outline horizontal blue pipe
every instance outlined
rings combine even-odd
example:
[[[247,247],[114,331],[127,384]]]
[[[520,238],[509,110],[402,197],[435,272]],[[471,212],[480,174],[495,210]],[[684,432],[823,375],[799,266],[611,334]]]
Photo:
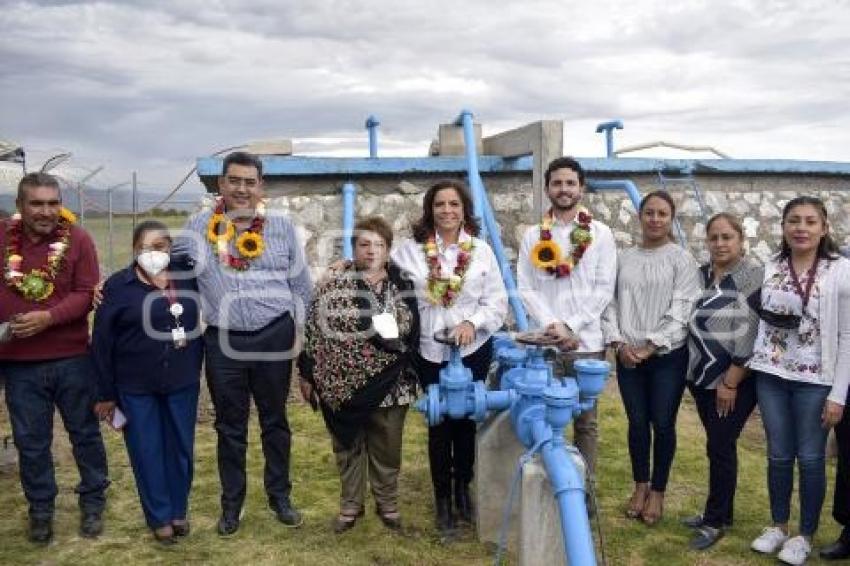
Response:
[[[588,174],[613,175],[638,174],[656,174],[660,171],[670,174],[758,174],[817,175],[850,177],[850,162],[809,161],[777,159],[773,160],[757,159],[698,159],[606,158],[577,158]],[[366,158],[315,157],[293,156],[263,156],[265,176],[278,177],[332,176],[430,174],[458,174],[467,172],[467,162],[464,156]],[[531,173],[533,166],[532,156],[508,158],[484,155],[478,157],[478,167],[481,174],[500,173]],[[205,157],[197,159],[197,169],[199,177],[215,177],[221,174],[222,158]]]

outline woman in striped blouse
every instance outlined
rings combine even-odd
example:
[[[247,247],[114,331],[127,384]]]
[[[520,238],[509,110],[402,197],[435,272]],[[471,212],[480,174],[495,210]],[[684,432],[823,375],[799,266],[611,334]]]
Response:
[[[606,310],[604,321],[606,340],[617,351],[617,377],[628,420],[628,443],[635,486],[626,508],[626,515],[631,518],[641,518],[648,526],[657,523],[662,516],[664,494],[676,447],[675,421],[684,389],[688,363],[687,326],[695,299],[700,293],[697,264],[687,251],[670,241],[670,230],[675,214],[675,203],[666,191],[656,191],[645,196],[639,208],[642,237],[641,245],[621,251],[618,261],[618,276],[615,298]]]
[[[745,364],[751,356],[758,323],[757,306],[764,270],[758,262],[743,255],[744,234],[740,221],[730,213],[720,213],[713,216],[705,226],[710,259],[700,270],[703,290],[690,321],[688,386],[696,403],[699,416],[706,431],[709,466],[709,491],[703,513],[683,520],[683,524],[696,530],[689,546],[697,551],[709,548],[723,536],[725,527],[732,524],[737,475],[737,440],[756,403],[755,380],[747,379],[748,371]]]

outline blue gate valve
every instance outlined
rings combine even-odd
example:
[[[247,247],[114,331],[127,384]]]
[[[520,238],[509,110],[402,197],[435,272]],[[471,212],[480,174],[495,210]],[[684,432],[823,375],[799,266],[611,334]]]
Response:
[[[435,341],[451,346],[450,361],[440,372],[439,384],[432,384],[428,386],[425,396],[417,401],[416,409],[424,413],[429,426],[440,424],[447,416],[454,419],[469,418],[482,422],[489,410],[503,410],[512,405],[518,395],[513,390],[505,391],[488,391],[483,381],[473,381],[471,370],[463,365],[460,350],[451,334],[445,329],[434,334]]]

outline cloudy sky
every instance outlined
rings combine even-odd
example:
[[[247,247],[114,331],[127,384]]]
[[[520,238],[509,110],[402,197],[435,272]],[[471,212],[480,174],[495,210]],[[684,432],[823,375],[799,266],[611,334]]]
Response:
[[[444,0],[414,1],[153,0],[85,2],[0,0],[0,139],[12,139],[27,148],[34,166],[52,154],[71,150],[76,168],[106,167],[95,179],[103,185],[125,181],[134,168],[146,186],[174,186],[198,157],[251,140],[293,137],[297,154],[366,155],[365,117],[372,112],[381,119],[381,153],[423,156],[440,122],[450,122],[461,108],[471,107],[487,135],[540,119],[565,120],[565,151],[581,156],[601,156],[604,143],[593,127],[600,121],[621,117],[627,128],[618,134],[618,146],[659,140],[712,145],[733,156],[848,161],[850,137],[850,0],[724,0],[550,1]]]

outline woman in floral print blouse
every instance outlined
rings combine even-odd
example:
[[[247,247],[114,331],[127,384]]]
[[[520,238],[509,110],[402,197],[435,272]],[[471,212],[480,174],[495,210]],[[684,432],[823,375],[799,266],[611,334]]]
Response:
[[[772,522],[752,544],[753,550],[770,554],[779,551],[778,558],[787,564],[804,564],[811,551],[811,542],[816,530],[826,490],[825,447],[828,430],[841,420],[850,379],[850,261],[841,257],[830,235],[826,208],[820,199],[804,196],[793,199],[785,205],[782,216],[783,241],[780,253],[766,265],[761,297],[760,321],[752,358],[748,365],[755,373],[758,401],[768,443],[768,487]],[[795,459],[799,469],[800,522],[798,535],[790,538],[788,528]]]
[[[410,354],[418,347],[419,323],[415,297],[409,283],[401,278],[399,269],[388,260],[392,237],[392,230],[381,217],[370,217],[357,223],[353,237],[354,259],[318,285],[307,316],[305,348],[299,359],[302,395],[320,409],[331,436],[341,482],[340,512],[333,522],[334,531],[340,533],[350,529],[363,513],[366,481],[368,477],[380,520],[390,529],[400,529],[401,520],[397,504],[397,487],[401,461],[402,433],[408,406],[415,399],[416,382],[410,371]]]

